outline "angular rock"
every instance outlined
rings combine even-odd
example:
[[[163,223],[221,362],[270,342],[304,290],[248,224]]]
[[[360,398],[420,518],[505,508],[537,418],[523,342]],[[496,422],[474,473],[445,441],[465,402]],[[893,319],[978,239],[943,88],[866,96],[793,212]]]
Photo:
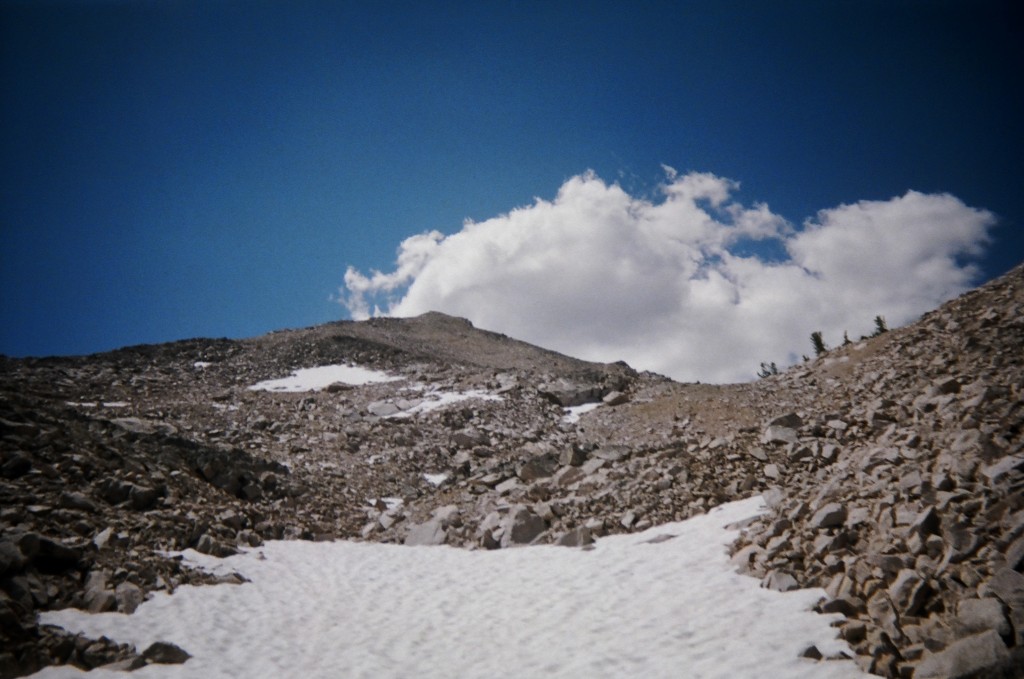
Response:
[[[400,413],[401,409],[394,403],[386,401],[371,402],[367,407],[367,412],[377,417],[388,417]]]
[[[578,444],[574,443],[563,448],[559,458],[559,463],[563,466],[580,466],[585,462],[587,456],[586,451]]]
[[[601,387],[596,385],[579,384],[566,379],[560,379],[541,386],[538,390],[541,395],[554,403],[563,407],[572,407],[601,401]]]
[[[582,547],[593,543],[594,541],[590,531],[586,526],[577,527],[564,533],[554,543],[559,546],[576,547]]]
[[[997,632],[991,630],[960,639],[938,653],[926,654],[916,668],[914,674],[914,679],[956,679],[1002,664],[1009,656],[1007,648]]]
[[[96,504],[85,495],[77,492],[63,492],[59,499],[59,505],[63,508],[72,509],[89,512],[95,512],[97,508]]]
[[[845,506],[839,503],[829,503],[817,510],[808,522],[811,527],[820,530],[830,528],[841,527],[847,519],[847,511]]]
[[[767,444],[779,444],[798,443],[799,439],[796,430],[789,427],[774,425],[770,425],[765,429],[761,439],[762,443]]]
[[[552,476],[559,467],[559,458],[552,454],[547,454],[529,459],[518,468],[517,473],[519,479],[525,483],[531,483],[539,479]]]
[[[116,587],[114,592],[118,610],[128,614],[134,613],[138,606],[142,604],[145,598],[144,591],[139,586],[129,582],[123,582]]]
[[[186,662],[191,656],[190,654],[173,643],[158,641],[150,645],[141,655],[147,662],[157,664],[181,664]]]
[[[28,561],[16,544],[8,540],[2,540],[0,543],[0,577],[8,572],[14,573],[19,572],[24,568]]]
[[[900,571],[888,591],[889,597],[902,616],[913,616],[918,615],[933,593],[931,588],[927,583],[914,569],[905,569]]]
[[[442,521],[436,517],[422,524],[413,525],[406,536],[404,544],[410,546],[434,546],[444,544],[447,538],[447,533],[442,525]]]
[[[773,419],[769,424],[771,426],[775,426],[794,429],[798,429],[803,426],[804,422],[802,418],[798,414],[791,412]]]
[[[781,571],[773,570],[766,576],[762,582],[763,587],[777,591],[784,592],[795,590],[799,588],[799,584],[793,576],[787,573]]]
[[[957,605],[955,622],[957,629],[961,636],[965,636],[990,630],[994,630],[1002,637],[1007,637],[1010,633],[1011,629],[1003,609],[1003,604],[997,599],[993,597],[979,599],[963,599]]]
[[[518,506],[510,512],[503,523],[505,529],[501,541],[501,547],[505,547],[528,544],[547,529],[545,521],[525,506]]]
[[[629,398],[627,394],[619,391],[611,391],[602,398],[602,402],[606,405],[611,406],[618,406],[629,402]]]

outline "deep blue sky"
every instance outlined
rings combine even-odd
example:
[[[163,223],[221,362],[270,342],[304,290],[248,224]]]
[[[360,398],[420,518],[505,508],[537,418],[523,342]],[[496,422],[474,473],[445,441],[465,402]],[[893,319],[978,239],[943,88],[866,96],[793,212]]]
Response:
[[[480,221],[554,193],[566,178],[588,169],[635,192],[649,190],[663,177],[660,164],[723,175],[742,183],[741,202],[763,201],[797,225],[818,210],[864,199],[887,199],[907,191],[944,192],[1000,215],[995,242],[981,263],[988,278],[1024,260],[1023,25],[1010,17],[1011,2],[885,1],[733,2],[266,2],[202,1],[0,2],[0,354],[27,355],[81,353],[196,336],[244,336],[342,318],[343,308],[328,299],[341,284],[345,267],[390,269],[400,240],[423,230],[458,231],[466,217]]]

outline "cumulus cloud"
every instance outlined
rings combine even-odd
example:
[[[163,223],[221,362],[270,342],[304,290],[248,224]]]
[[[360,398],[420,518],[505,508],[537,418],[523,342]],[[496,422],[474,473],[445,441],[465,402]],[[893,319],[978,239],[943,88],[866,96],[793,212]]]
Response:
[[[447,236],[435,231],[413,236],[400,243],[395,271],[364,274],[349,266],[340,300],[354,319],[375,315],[414,316],[434,309],[471,319],[476,325],[582,358],[599,361],[625,360],[636,368],[656,371],[684,381],[730,382],[752,379],[760,361],[792,362],[809,349],[809,332],[821,329],[827,341],[837,344],[845,330],[853,337],[871,332],[875,315],[884,315],[892,328],[907,322],[968,288],[979,273],[965,259],[980,254],[995,216],[948,195],[912,192],[884,201],[864,201],[823,210],[798,228],[763,204],[744,205],[733,198],[740,185],[709,173],[680,174],[665,166],[666,177],[657,200],[639,198],[589,172],[566,180],[553,200],[543,200],[482,222],[466,222],[460,231]]]

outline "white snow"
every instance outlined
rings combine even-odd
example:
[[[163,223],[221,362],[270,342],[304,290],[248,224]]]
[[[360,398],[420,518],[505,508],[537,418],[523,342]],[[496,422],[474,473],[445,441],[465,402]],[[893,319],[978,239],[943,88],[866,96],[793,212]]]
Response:
[[[194,656],[183,665],[150,665],[132,674],[133,678],[226,677],[559,677],[740,677],[835,678],[864,676],[850,660],[817,662],[797,657],[812,642],[827,655],[845,647],[829,624],[836,616],[820,616],[808,610],[824,592],[809,590],[781,593],[759,588],[758,580],[734,573],[724,547],[737,534],[724,526],[764,511],[760,497],[721,506],[707,515],[629,535],[601,538],[593,550],[540,546],[487,552],[443,547],[412,547],[365,543],[270,542],[247,553],[221,560],[189,553],[192,558],[222,570],[236,570],[252,581],[245,584],[179,588],[175,594],[158,593],[130,616],[116,613],[90,614],[72,609],[41,614],[41,622],[144,647],[159,639],[177,644]],[[49,668],[33,676],[49,679],[75,675],[73,668]],[[90,677],[120,679],[124,674],[95,670]],[[668,535],[674,538],[654,543],[651,539]]]
[[[211,362],[205,361],[196,361],[192,364],[194,368],[201,370],[213,365]]]
[[[574,423],[579,421],[581,415],[587,412],[594,410],[602,405],[602,403],[589,403],[581,405],[569,407],[564,409],[565,413],[562,418],[563,421],[567,423]]]
[[[422,400],[416,405],[387,417],[398,418],[409,417],[430,412],[447,407],[453,404],[472,399],[476,399],[492,401],[503,401],[502,397],[483,390],[473,390],[454,392],[448,392],[432,389],[422,395]]]
[[[249,387],[249,390],[262,390],[280,392],[302,392],[318,390],[339,382],[354,385],[394,381],[402,379],[398,376],[357,366],[347,365],[329,365],[295,370],[289,377],[263,381]]]
[[[439,473],[433,474],[429,473],[425,473],[421,476],[429,483],[435,486],[441,485],[444,481],[448,479],[448,473]]]

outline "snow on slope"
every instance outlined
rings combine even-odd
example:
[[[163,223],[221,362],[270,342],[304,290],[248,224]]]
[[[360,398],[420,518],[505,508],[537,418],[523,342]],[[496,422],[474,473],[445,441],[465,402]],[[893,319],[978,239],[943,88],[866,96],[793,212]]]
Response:
[[[339,382],[354,385],[360,385],[398,380],[403,378],[385,373],[357,366],[345,365],[328,365],[295,370],[289,377],[263,381],[249,387],[249,390],[260,390],[280,392],[302,392],[322,389]]]
[[[147,666],[130,676],[143,678],[218,677],[464,677],[744,677],[835,678],[864,676],[850,660],[817,662],[797,657],[812,642],[827,655],[845,647],[828,624],[832,618],[808,610],[823,593],[819,589],[780,593],[760,588],[757,580],[734,573],[724,548],[737,534],[724,526],[764,511],[759,497],[724,505],[703,516],[634,534],[602,538],[592,551],[549,546],[487,551],[361,543],[271,542],[248,553],[220,560],[190,552],[190,556],[206,566],[243,573],[252,582],[237,586],[181,587],[174,595],[158,594],[130,616],[114,613],[92,615],[72,609],[42,614],[40,622],[135,644],[141,649],[156,640],[175,642],[194,656],[182,666]],[[50,668],[33,676],[49,679],[77,675],[72,668]],[[124,678],[122,673],[94,671],[92,677]]]

